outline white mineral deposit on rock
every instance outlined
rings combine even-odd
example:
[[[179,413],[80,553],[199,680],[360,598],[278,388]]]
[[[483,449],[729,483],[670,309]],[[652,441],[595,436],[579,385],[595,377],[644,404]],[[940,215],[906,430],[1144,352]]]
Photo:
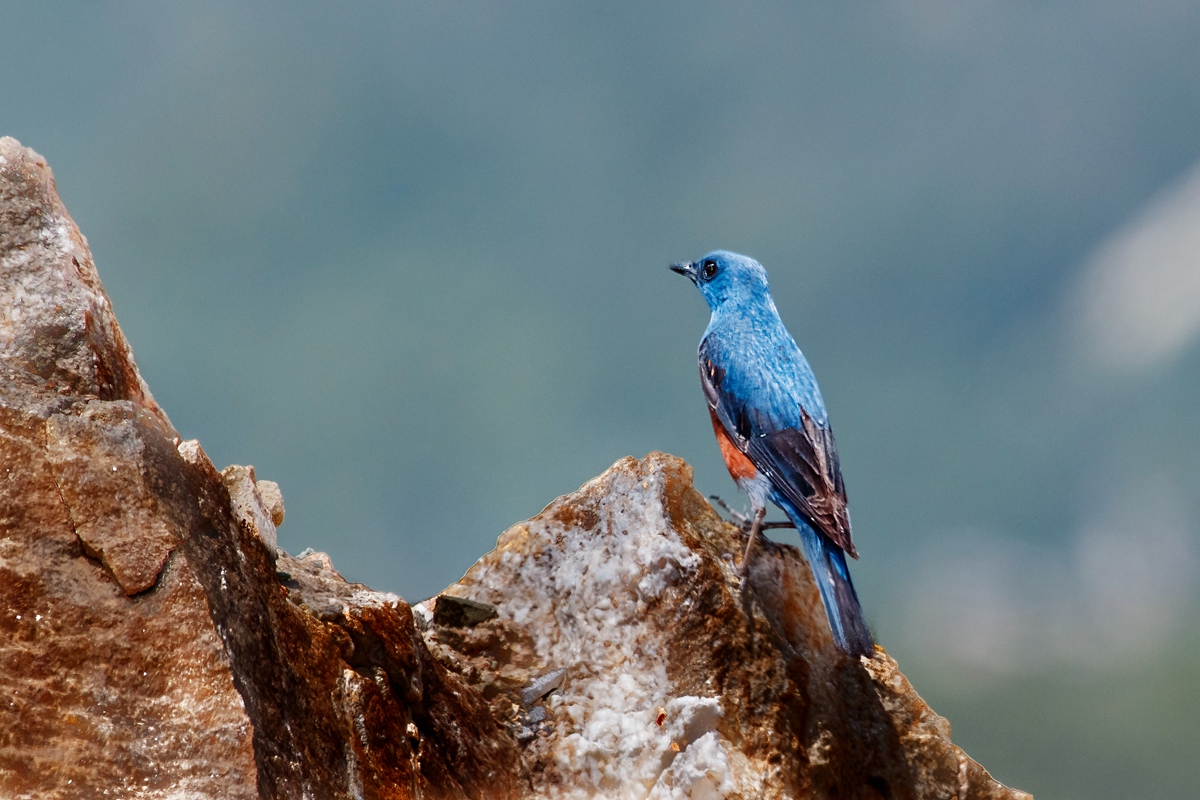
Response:
[[[654,724],[654,712],[659,704],[676,702],[661,651],[664,644],[656,622],[645,614],[646,608],[695,572],[700,558],[675,535],[660,503],[665,477],[661,472],[643,475],[626,470],[613,470],[585,485],[579,493],[596,495],[596,504],[579,517],[554,518],[553,505],[537,519],[510,529],[500,538],[497,550],[480,560],[460,582],[446,591],[488,603],[533,635],[538,656],[550,668],[565,669],[570,678],[552,699],[552,757],[563,771],[578,777],[574,786],[560,786],[565,797],[588,797],[623,786],[622,795],[658,785],[675,756],[672,742],[686,748],[690,742],[672,739],[671,730]]]
[[[506,530],[496,547],[444,592],[496,607],[499,616],[466,635],[428,624],[424,634],[434,652],[484,688],[503,674],[517,648],[493,650],[491,663],[476,656],[481,644],[516,626],[531,648],[522,701],[536,693],[547,670],[565,670],[565,683],[542,703],[548,712],[526,737],[525,764],[537,798],[673,798],[851,796],[912,786],[921,797],[959,788],[960,752],[948,742],[948,728],[904,683],[894,684],[894,664],[881,650],[870,661],[847,658],[832,643],[810,575],[796,548],[766,543],[744,590],[727,556],[744,546],[744,533],[722,521],[691,485],[691,468],[669,455],[654,453],[641,460],[626,458],[573,494],[559,498],[535,518]],[[982,776],[975,797],[1016,797],[963,756],[963,762]],[[904,730],[917,726],[906,746],[903,734],[880,738],[880,730]],[[812,756],[807,765],[795,759],[798,749]]]

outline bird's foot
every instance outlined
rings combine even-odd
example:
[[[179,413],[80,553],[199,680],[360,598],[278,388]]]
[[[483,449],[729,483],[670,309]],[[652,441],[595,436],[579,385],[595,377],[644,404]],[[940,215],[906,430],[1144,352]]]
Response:
[[[720,497],[716,495],[709,496],[713,503],[726,512],[731,517],[729,521],[744,532],[748,532],[752,525],[752,519],[746,515],[739,512],[733,509]]]
[[[730,517],[729,522],[748,534],[752,530],[754,522],[753,518],[731,508],[723,499],[716,495],[709,496],[713,503],[726,512]],[[765,521],[760,524],[760,530],[774,529],[795,528],[795,524],[787,519],[783,521]]]

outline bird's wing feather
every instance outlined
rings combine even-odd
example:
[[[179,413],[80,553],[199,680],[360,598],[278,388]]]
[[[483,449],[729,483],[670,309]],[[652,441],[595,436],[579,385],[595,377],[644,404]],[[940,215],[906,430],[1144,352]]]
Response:
[[[706,399],[734,443],[770,480],[775,489],[788,498],[818,530],[851,555],[858,557],[852,541],[846,495],[832,431],[827,425],[817,424],[788,380],[771,380],[770,375],[729,373],[730,362],[717,337],[709,336],[701,343],[699,354],[701,378]]]

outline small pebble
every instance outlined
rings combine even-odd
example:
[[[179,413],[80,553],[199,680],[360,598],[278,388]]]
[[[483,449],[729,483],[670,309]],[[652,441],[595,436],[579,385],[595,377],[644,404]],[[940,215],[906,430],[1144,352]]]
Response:
[[[535,679],[525,688],[521,692],[521,702],[525,707],[529,707],[550,692],[562,687],[566,671],[565,669],[558,669],[544,674]]]

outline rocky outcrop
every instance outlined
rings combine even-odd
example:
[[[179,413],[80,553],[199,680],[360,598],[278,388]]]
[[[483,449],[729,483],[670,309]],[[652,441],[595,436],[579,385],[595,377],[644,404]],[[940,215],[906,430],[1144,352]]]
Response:
[[[870,659],[849,658],[835,648],[811,574],[796,548],[764,542],[742,587],[732,555],[745,549],[745,533],[723,521],[693,487],[691,468],[675,457],[654,452],[641,460],[626,458],[573,494],[559,498],[533,519],[505,531],[496,547],[434,602],[440,606],[447,595],[494,607],[497,616],[464,628],[438,625],[430,602],[417,605],[433,653],[492,701],[495,713],[530,739],[522,750],[522,771],[537,797],[771,797],[1012,798],[1024,795],[1002,787],[949,740],[949,724],[926,707],[882,648]],[[540,676],[562,674],[561,687],[546,697],[520,696]]]
[[[182,441],[140,377],[84,241],[59,200],[45,161],[11,139],[0,139],[0,565],[0,798],[40,798],[845,797],[1017,798],[949,742],[948,725],[925,706],[882,650],[871,659],[847,659],[833,648],[809,573],[794,548],[765,545],[744,588],[729,558],[745,540],[693,490],[687,464],[662,453],[625,461],[502,536],[497,547],[440,597],[417,605],[343,580],[323,553],[290,557],[274,546],[284,506],[277,487],[243,466],[216,470],[197,442]]]
[[[142,382],[100,283],[85,242],[58,199],[45,161],[9,138],[0,141],[0,465],[0,798],[183,797],[191,798],[516,797],[518,745],[481,699],[432,658],[418,634],[409,607],[399,598],[348,585],[328,569],[308,581],[314,560],[279,557],[273,545],[283,508],[276,489],[244,467],[217,472],[196,442],[183,442]]]

